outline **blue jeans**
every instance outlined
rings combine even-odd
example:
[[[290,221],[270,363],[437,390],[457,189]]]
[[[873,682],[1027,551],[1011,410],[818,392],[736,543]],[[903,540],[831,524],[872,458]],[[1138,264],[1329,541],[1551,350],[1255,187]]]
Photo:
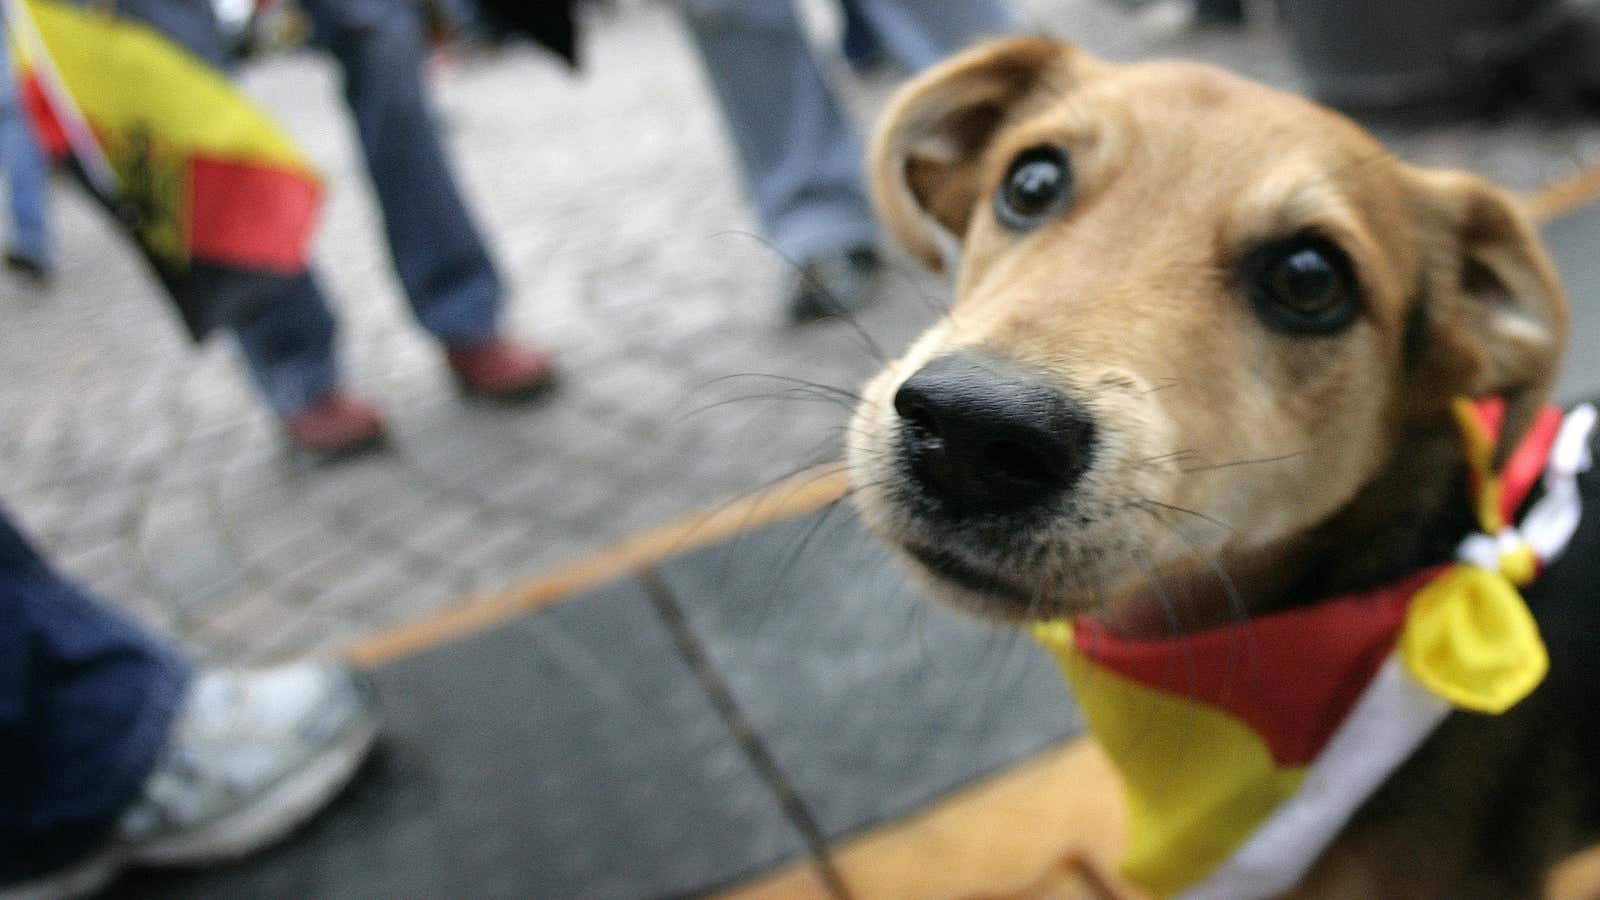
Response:
[[[438,128],[427,100],[423,69],[426,51],[420,6],[411,0],[303,0],[314,27],[314,42],[330,51],[343,70],[345,96],[383,214],[385,231],[397,274],[419,324],[447,344],[480,342],[496,334],[501,292],[499,276],[455,182]],[[273,302],[254,304],[250,315],[231,322],[255,382],[276,410],[290,416],[326,395],[337,384],[336,321],[313,272],[288,284]],[[119,13],[147,22],[219,69],[230,65],[226,47],[208,0],[119,0]]]
[[[157,760],[191,674],[187,664],[169,647],[92,602],[83,592],[60,577],[29,545],[0,507],[0,886],[68,864],[108,838],[119,815],[131,804]]]
[[[685,19],[734,140],[746,184],[766,234],[788,259],[800,264],[824,254],[875,242],[877,232],[861,178],[863,163],[860,139],[808,46],[793,0],[684,0]],[[869,27],[888,54],[907,71],[920,71],[983,37],[1011,32],[1015,25],[1000,0],[855,0],[853,12]]]
[[[8,42],[0,38],[0,170],[4,170],[8,186],[11,226],[8,249],[48,270],[53,264],[53,250],[48,211],[48,171],[45,160],[25,115],[18,87],[12,81]]]

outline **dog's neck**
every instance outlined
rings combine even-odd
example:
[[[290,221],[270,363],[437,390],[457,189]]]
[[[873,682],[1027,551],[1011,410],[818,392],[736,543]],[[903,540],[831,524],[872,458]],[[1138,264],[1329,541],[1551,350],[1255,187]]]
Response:
[[[1466,466],[1457,431],[1448,425],[1405,435],[1388,465],[1352,502],[1301,539],[1303,565],[1278,598],[1265,598],[1259,613],[1286,608],[1384,584],[1431,565],[1449,561],[1461,539],[1474,528]]]
[[[1260,550],[1228,553],[1208,561],[1187,560],[1183,566],[1163,573],[1098,616],[1109,628],[1125,636],[1169,637],[1308,604],[1398,580],[1408,574],[1450,559],[1458,543],[1473,527],[1465,463],[1456,430],[1446,422],[1435,427],[1405,434],[1389,462],[1352,501],[1311,531]]]

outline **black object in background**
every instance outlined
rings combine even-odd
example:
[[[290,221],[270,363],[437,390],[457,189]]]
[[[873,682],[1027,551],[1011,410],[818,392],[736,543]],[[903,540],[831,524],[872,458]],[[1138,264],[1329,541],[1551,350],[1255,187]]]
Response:
[[[1592,8],[1569,0],[1430,0],[1426,2],[1396,2],[1392,0],[1280,0],[1279,11],[1299,61],[1319,99],[1347,109],[1372,111],[1427,107],[1491,108],[1508,100],[1525,99],[1570,111],[1600,102],[1600,17]]]
[[[561,58],[576,70],[579,66],[577,29],[574,12],[577,0],[479,0],[482,10],[494,26],[505,31],[527,37]]]

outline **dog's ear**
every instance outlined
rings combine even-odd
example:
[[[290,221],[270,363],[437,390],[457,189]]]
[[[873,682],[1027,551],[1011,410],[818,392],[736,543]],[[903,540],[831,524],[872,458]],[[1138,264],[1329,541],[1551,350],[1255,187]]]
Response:
[[[992,137],[1019,105],[1046,85],[1069,79],[1069,62],[1084,55],[1067,44],[1042,38],[1018,37],[985,43],[930,70],[901,88],[880,120],[870,154],[870,179],[874,204],[882,223],[896,240],[930,267],[942,268],[946,247],[962,240],[977,202],[978,164]]]
[[[1447,392],[1475,397],[1502,396],[1507,404],[1497,463],[1515,447],[1553,388],[1569,330],[1567,302],[1554,267],[1528,219],[1512,196],[1477,177],[1462,172],[1415,172],[1421,188],[1425,252],[1429,253],[1423,312],[1427,324],[1418,338],[1418,363],[1429,380]]]

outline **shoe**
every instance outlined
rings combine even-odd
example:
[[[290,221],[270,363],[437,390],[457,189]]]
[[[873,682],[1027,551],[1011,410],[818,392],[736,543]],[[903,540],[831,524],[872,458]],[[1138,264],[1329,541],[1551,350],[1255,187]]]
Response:
[[[130,864],[154,866],[195,866],[243,857],[276,843],[323,808],[350,781],[374,743],[380,726],[375,697],[367,681],[348,666],[334,662],[305,662],[257,671],[218,670],[199,674],[190,689],[161,760],[146,781],[141,796],[119,821],[119,836]]]
[[[375,742],[380,727],[376,701],[365,679],[343,664],[315,661],[256,671],[223,670],[199,673],[184,699],[161,756],[133,804],[118,821],[112,841],[82,861],[22,883],[0,887],[0,900],[65,900],[87,896],[107,886],[126,866],[195,866],[235,859],[263,849],[283,838],[327,805],[351,779]]]
[[[44,261],[11,248],[4,254],[4,263],[7,269],[22,276],[36,286],[44,287],[53,279],[53,268]]]
[[[384,436],[384,426],[381,415],[372,404],[344,390],[336,389],[301,412],[285,418],[284,425],[291,442],[299,448],[326,458],[344,457],[377,446]]]
[[[446,348],[446,359],[462,390],[472,396],[502,400],[521,400],[540,394],[554,384],[556,370],[552,358],[540,351],[497,336],[481,343],[451,345]]]
[[[857,247],[814,258],[801,267],[795,292],[790,301],[789,314],[793,322],[802,323],[849,314],[866,306],[874,298],[874,284],[879,262],[877,251],[870,247]]]

